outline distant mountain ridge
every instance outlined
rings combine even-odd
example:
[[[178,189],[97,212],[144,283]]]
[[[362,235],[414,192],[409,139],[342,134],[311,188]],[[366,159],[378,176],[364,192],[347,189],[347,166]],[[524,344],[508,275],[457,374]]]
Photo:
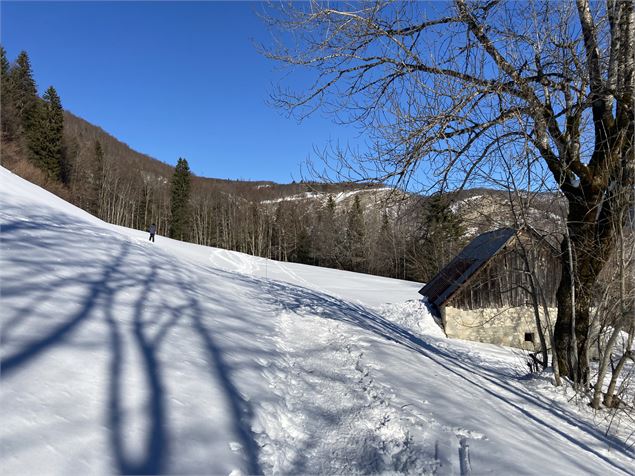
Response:
[[[356,183],[352,182],[329,183],[314,181],[304,181],[280,184],[269,180],[244,180],[194,176],[193,181],[202,189],[211,192],[217,191],[234,195],[247,200],[270,206],[282,202],[298,201],[324,203],[329,195],[333,196],[335,203],[349,205],[355,194],[360,193],[366,207],[392,208],[397,204],[403,206],[405,202],[415,202],[421,199],[419,195],[395,191],[381,184]],[[168,183],[174,171],[174,167],[148,155],[137,151],[104,130],[69,111],[65,111],[65,132],[69,141],[77,140],[80,156],[90,156],[94,142],[98,139],[104,149],[105,155],[114,158],[118,165]],[[507,209],[508,195],[506,191],[483,188],[474,188],[449,193],[452,211],[471,223],[469,236],[493,227],[513,225],[513,220],[508,216],[496,212],[493,208]],[[559,226],[564,214],[563,203],[555,198],[552,193],[534,195],[534,207],[544,214],[539,228],[551,231]],[[547,226],[548,217],[554,218],[553,226]]]
[[[64,111],[66,140],[77,148],[76,154],[81,158],[88,158],[92,155],[95,141],[99,141],[104,151],[104,155],[116,160],[118,165],[158,178],[169,180],[174,172],[174,166],[163,162],[148,155],[135,150],[100,127],[68,111]],[[289,183],[278,183],[268,180],[251,180],[225,179],[212,177],[194,176],[193,180],[199,183],[204,188],[216,189],[226,192],[231,192],[241,196],[247,195],[252,197],[257,194],[257,201],[274,200],[303,193],[317,192],[324,193],[336,193],[355,190],[364,190],[382,187],[382,185],[368,184],[360,184],[351,182],[333,183],[325,183],[314,181],[305,181]]]

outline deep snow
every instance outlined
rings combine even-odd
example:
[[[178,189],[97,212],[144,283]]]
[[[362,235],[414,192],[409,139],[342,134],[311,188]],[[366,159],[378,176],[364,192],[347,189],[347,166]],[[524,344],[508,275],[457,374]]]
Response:
[[[182,243],[158,236],[155,244],[147,242],[147,233],[106,224],[60,199],[0,168],[1,283],[0,468],[3,474],[195,474],[402,473],[425,474],[633,474],[633,453],[626,430],[606,436],[591,412],[568,401],[569,395],[553,388],[547,378],[527,379],[524,355],[511,349],[446,339],[417,298],[420,284],[261,259],[238,253]]]

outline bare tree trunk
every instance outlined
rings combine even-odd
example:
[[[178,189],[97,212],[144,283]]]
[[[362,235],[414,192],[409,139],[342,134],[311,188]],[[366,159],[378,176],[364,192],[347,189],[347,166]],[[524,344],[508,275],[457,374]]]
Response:
[[[558,315],[554,331],[560,371],[576,383],[582,385],[588,384],[589,376],[588,353],[591,325],[592,292],[602,269],[614,244],[614,234],[606,232],[603,228],[609,224],[594,217],[602,211],[602,200],[595,199],[596,206],[581,206],[579,199],[574,202],[570,199],[569,204],[570,208],[567,220],[567,235],[562,244],[562,276],[557,293]]]

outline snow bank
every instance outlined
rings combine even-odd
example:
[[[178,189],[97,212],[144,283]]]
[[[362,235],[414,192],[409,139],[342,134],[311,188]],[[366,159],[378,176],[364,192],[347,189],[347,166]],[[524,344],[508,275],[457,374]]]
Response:
[[[376,311],[390,321],[411,332],[415,335],[422,336],[428,336],[440,338],[444,338],[445,335],[440,325],[431,314],[425,304],[422,300],[411,300],[405,302],[393,304],[387,304],[377,307]]]

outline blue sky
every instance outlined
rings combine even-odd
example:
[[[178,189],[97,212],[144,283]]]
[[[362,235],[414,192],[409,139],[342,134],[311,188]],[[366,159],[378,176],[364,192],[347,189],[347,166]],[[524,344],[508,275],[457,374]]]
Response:
[[[355,129],[334,124],[328,117],[318,114],[300,123],[266,103],[273,86],[286,75],[280,66],[258,54],[254,44],[268,41],[270,34],[256,14],[263,7],[257,2],[3,2],[1,6],[1,41],[12,61],[22,49],[29,53],[40,93],[51,84],[56,88],[66,109],[101,127],[134,149],[174,165],[178,157],[185,157],[196,174],[210,177],[288,182],[301,178],[300,166],[313,152],[314,146],[320,148],[332,141],[359,143]],[[305,77],[296,74],[293,86],[300,86]]]

